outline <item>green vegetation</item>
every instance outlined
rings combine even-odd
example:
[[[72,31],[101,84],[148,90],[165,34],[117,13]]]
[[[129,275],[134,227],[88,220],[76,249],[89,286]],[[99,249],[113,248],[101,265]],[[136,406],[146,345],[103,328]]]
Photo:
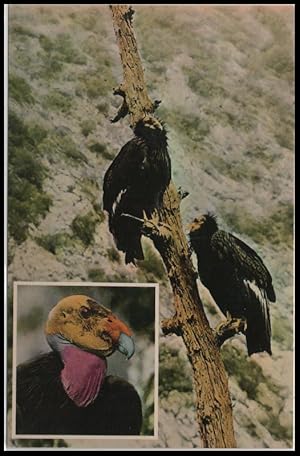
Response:
[[[80,185],[82,192],[84,192],[93,203],[95,212],[97,212],[99,216],[102,215],[104,219],[104,215],[99,204],[97,204],[97,196],[99,193],[99,185],[96,179],[95,179],[87,177],[81,180]]]
[[[89,12],[81,11],[78,13],[73,12],[69,15],[74,21],[75,23],[80,25],[83,29],[88,31],[89,32],[93,31],[94,30],[102,25],[102,21],[98,21],[98,11]]]
[[[200,117],[192,113],[186,114],[179,110],[174,109],[170,110],[164,107],[160,107],[160,114],[165,120],[167,125],[172,125],[172,128],[176,129],[183,136],[189,141],[193,141],[197,143],[197,150],[207,135],[208,137],[210,130],[210,125],[208,121],[204,116],[200,118]]]
[[[103,46],[99,46],[99,36],[89,35],[87,39],[82,42],[82,51],[91,58],[95,66],[87,72],[82,73],[78,75],[78,83],[77,87],[91,100],[98,100],[99,97],[106,97],[112,89],[117,83],[111,67],[111,59],[107,49]],[[102,99],[101,104],[106,103],[106,99]]]
[[[99,143],[94,143],[88,147],[90,151],[91,151],[97,154],[98,155],[100,155],[107,160],[111,160],[114,158],[114,154],[107,149],[106,145]]]
[[[99,36],[93,35],[94,34],[89,34],[82,44],[82,50],[98,64],[105,72],[107,76],[109,69],[111,65],[111,61],[109,53],[105,47],[106,46],[99,46]]]
[[[102,282],[107,281],[108,278],[105,271],[103,269],[99,268],[91,268],[88,272],[88,276],[89,280],[96,282]]]
[[[8,287],[7,294],[7,342],[6,340],[7,346],[7,387],[8,385],[7,392],[7,404],[8,410],[11,406],[12,400],[12,356],[13,334],[13,292],[12,287]]]
[[[97,223],[99,223],[99,218],[91,211],[85,215],[77,215],[72,222],[71,225],[72,230],[75,236],[79,238],[83,243],[87,247],[94,242],[94,235]]]
[[[40,45],[44,50],[44,51],[49,52],[53,50],[54,46],[52,40],[44,35],[40,35],[39,37],[39,41]]]
[[[80,83],[81,88],[88,97],[92,100],[99,97],[103,97],[108,95],[109,91],[111,91],[113,86],[111,79],[110,71],[106,69],[105,74],[101,74],[101,78],[98,71],[96,75],[87,74],[83,76],[79,77]]]
[[[272,322],[272,338],[277,341],[280,346],[281,350],[293,350],[293,327],[291,322],[287,318],[279,317],[281,318],[273,317]]]
[[[30,29],[19,24],[15,24],[15,25],[10,26],[10,33],[18,34],[22,36],[21,37],[23,40],[25,35],[27,37],[35,38],[37,37],[36,33],[35,33]]]
[[[293,207],[292,203],[279,203],[277,209],[268,216],[261,219],[254,219],[252,215],[247,211],[239,207],[237,211],[228,212],[226,215],[226,222],[235,230],[240,233],[250,237],[260,244],[266,244],[270,243],[274,245],[284,244],[291,247],[293,240]]]
[[[64,232],[59,232],[61,233],[56,233],[52,235],[50,234],[43,235],[35,238],[37,244],[44,248],[46,250],[50,252],[55,255],[58,254],[59,250],[63,250],[70,246],[74,245],[74,241],[72,238],[69,234]]]
[[[44,141],[40,144],[39,149],[42,154],[49,159],[50,163],[54,161],[54,157],[58,155],[66,159],[72,166],[82,164],[82,162],[86,163],[87,159],[83,153],[79,149],[76,144],[70,136],[66,134],[61,134],[52,130]]]
[[[54,234],[46,234],[35,238],[37,244],[53,254],[58,255],[58,256],[69,248],[78,248],[77,242],[78,244],[78,239],[82,242],[85,247],[87,247],[94,242],[94,235],[97,224],[103,222],[104,216],[102,211],[99,213],[91,211],[84,215],[78,215],[72,220],[71,227],[73,233],[72,235],[66,232],[58,232]]]
[[[159,377],[159,393],[160,397],[167,397],[169,393],[173,390],[180,392],[192,392],[193,389],[191,372],[189,372],[187,361],[184,361],[179,355],[178,351],[174,349],[169,348],[166,344],[160,344]]]
[[[232,345],[227,344],[223,346],[221,353],[226,370],[228,374],[233,376],[242,390],[246,392],[249,398],[253,400],[257,400],[258,394],[257,388],[261,383],[265,384],[270,391],[277,395],[279,392],[279,387],[273,383],[264,375],[261,367],[254,361],[246,357],[245,353],[232,346]]]
[[[121,261],[120,255],[118,251],[113,247],[107,249],[107,255],[110,261],[113,262],[120,263]]]
[[[62,71],[63,69],[63,62],[59,61],[56,56],[48,53],[40,53],[38,54],[40,61],[40,68],[38,72],[36,73],[35,77],[41,78],[47,80],[47,81],[51,80],[55,80]]]
[[[142,426],[141,435],[153,435],[154,421],[154,399],[153,401],[154,395],[154,373],[149,378],[146,384],[143,389],[143,401],[142,399],[143,407],[143,421]]]
[[[293,436],[293,428],[291,427],[285,427],[281,425],[278,419],[278,416],[276,415],[271,414],[269,420],[266,424],[266,426],[270,433],[278,440],[288,441],[286,442],[290,445],[291,445]]]
[[[152,71],[159,76],[166,71],[167,67],[173,60],[173,55],[170,51],[173,47],[175,42],[179,43],[183,41],[189,44],[189,35],[185,27],[180,27],[180,17],[173,11],[168,11],[164,10],[163,14],[153,8],[149,11],[140,10],[135,22],[135,28],[143,60],[147,62]],[[154,29],[156,33],[152,33]]]
[[[197,63],[192,68],[188,67],[184,67],[183,70],[187,77],[187,82],[192,91],[196,93],[197,95],[205,97],[213,97],[218,96],[222,97],[226,96],[226,91],[224,87],[218,79],[218,71],[219,69],[218,64],[209,61],[209,57],[202,54],[201,53],[201,57],[196,60]],[[201,64],[205,58],[207,59],[206,63],[202,66]]]
[[[162,282],[166,281],[166,272],[162,261],[160,256],[153,247],[148,244],[143,246],[144,254],[144,260],[138,261],[139,268],[144,275],[146,275],[149,280],[154,282],[158,280]]]
[[[74,48],[72,44],[72,38],[67,34],[58,34],[54,39],[50,39],[50,38],[44,35],[40,35],[39,40],[40,46],[45,52],[47,57],[54,58],[58,61],[61,61],[65,63],[71,63],[75,64],[82,65],[86,64],[86,60],[85,56],[80,53],[80,50]]]
[[[37,226],[41,218],[45,216],[49,209],[52,203],[50,196],[43,191],[43,181],[47,174],[47,170],[41,163],[39,157],[39,144],[46,136],[46,132],[40,127],[36,125],[28,126],[14,113],[10,111],[8,121],[8,145],[9,153],[8,176],[8,228],[9,236],[13,237],[17,243],[22,243],[28,236],[29,228],[31,224]]]
[[[81,130],[82,134],[86,137],[95,130],[96,126],[96,122],[92,120],[85,120],[81,122],[80,127],[81,125]]]
[[[52,91],[44,98],[43,102],[42,102],[45,109],[54,111],[56,112],[69,113],[74,104],[74,101],[71,95],[64,93],[60,91]]]
[[[31,87],[24,78],[18,76],[10,72],[9,76],[8,87],[9,93],[9,97],[13,99],[22,105],[26,103],[29,104],[33,104],[34,102],[34,98],[32,94],[32,90]]]
[[[38,54],[40,66],[38,73],[34,76],[48,80],[54,80],[59,76],[64,68],[65,64],[86,65],[86,58],[79,49],[73,46],[71,36],[64,34],[60,34],[52,38],[42,34],[39,37],[39,42],[41,50]]]
[[[96,109],[97,107],[98,112],[103,113],[107,113],[109,108],[109,107],[108,103],[102,102],[104,103],[101,103],[97,104]]]
[[[76,50],[73,46],[71,36],[67,34],[59,34],[56,38],[54,42],[54,49],[58,54],[62,61],[67,63],[71,63],[79,65],[84,65],[87,63],[86,56],[82,55],[80,50],[77,46]]]

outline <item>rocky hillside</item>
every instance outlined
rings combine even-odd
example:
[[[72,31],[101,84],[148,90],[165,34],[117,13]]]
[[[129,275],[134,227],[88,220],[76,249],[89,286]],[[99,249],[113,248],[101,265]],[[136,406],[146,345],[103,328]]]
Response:
[[[218,216],[220,226],[242,238],[263,257],[273,276],[277,300],[271,307],[273,356],[255,355],[248,359],[242,335],[226,343],[222,352],[230,383],[237,441],[239,448],[288,448],[292,446],[293,430],[293,253],[294,115],[293,8],[289,6],[153,6],[136,6],[134,25],[151,97],[163,100],[157,114],[167,125],[174,183],[190,193],[181,205],[184,224],[206,210],[213,210]],[[112,90],[121,80],[121,67],[108,6],[84,6],[10,5],[9,10],[9,145],[8,158],[9,310],[9,343],[11,347],[11,285],[14,280],[55,281],[156,282],[160,283],[160,317],[171,315],[171,295],[162,262],[150,243],[145,240],[145,260],[136,267],[125,266],[123,254],[116,251],[101,205],[103,175],[115,155],[132,134],[127,119],[112,126],[109,119],[115,115],[119,100],[112,96]],[[75,447],[156,447],[189,448],[201,446],[195,421],[191,371],[180,337],[160,337],[160,384],[159,439],[155,441],[68,440],[62,444]],[[214,325],[221,317],[209,295],[199,281],[199,287],[210,320]],[[51,441],[36,441],[32,445],[52,445]],[[23,445],[15,441],[9,445]]]

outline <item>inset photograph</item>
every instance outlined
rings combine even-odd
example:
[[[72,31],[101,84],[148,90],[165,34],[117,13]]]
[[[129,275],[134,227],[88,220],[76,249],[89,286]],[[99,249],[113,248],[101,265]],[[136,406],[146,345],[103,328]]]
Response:
[[[85,437],[126,436],[152,438],[157,437],[158,361],[158,284],[104,284],[44,283],[14,282],[13,411],[13,438],[49,438],[59,436]]]

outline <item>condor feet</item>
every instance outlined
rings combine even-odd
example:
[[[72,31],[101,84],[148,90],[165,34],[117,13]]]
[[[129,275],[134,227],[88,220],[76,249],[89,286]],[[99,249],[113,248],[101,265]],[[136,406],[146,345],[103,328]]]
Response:
[[[232,337],[241,332],[244,334],[247,328],[247,323],[246,319],[242,318],[234,318],[227,312],[227,319],[219,323],[214,330],[217,344],[220,348],[224,342],[228,339]]]

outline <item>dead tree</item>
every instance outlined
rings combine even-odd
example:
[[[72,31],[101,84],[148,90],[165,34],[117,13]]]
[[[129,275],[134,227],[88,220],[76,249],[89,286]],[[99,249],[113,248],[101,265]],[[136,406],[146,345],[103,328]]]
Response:
[[[232,409],[228,385],[228,378],[220,354],[220,345],[240,329],[233,327],[223,327],[217,335],[209,326],[199,294],[196,281],[197,275],[190,258],[189,248],[183,230],[180,212],[180,206],[182,195],[171,182],[164,195],[163,205],[153,217],[143,221],[143,233],[151,238],[163,261],[173,290],[175,312],[174,317],[161,323],[164,334],[174,333],[182,337],[186,347],[189,360],[193,368],[197,415],[203,447],[210,448],[229,448],[236,447],[233,425]],[[154,112],[159,102],[152,102],[148,95],[142,66],[132,25],[133,9],[125,5],[111,5],[114,29],[118,44],[123,68],[123,83],[113,92],[123,97],[123,103],[118,113],[111,122],[115,122],[129,114],[132,129],[140,121],[152,121],[155,126],[159,121],[154,116]]]

